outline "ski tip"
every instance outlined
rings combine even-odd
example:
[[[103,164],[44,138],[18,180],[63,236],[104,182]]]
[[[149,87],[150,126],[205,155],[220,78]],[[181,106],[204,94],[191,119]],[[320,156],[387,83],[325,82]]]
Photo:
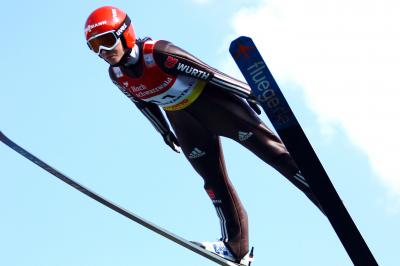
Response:
[[[245,36],[241,36],[239,37],[233,41],[231,43],[229,50],[232,56],[235,60],[243,60],[243,59],[247,60],[251,58],[250,54],[253,54],[257,49],[254,42],[253,41],[250,37]]]
[[[239,37],[233,40],[230,45],[230,49],[229,50],[233,49],[239,45],[242,44],[246,44],[251,42],[251,43],[253,42],[251,38],[247,36],[239,36]]]
[[[4,139],[5,137],[5,136],[0,129],[0,140]]]
[[[246,36],[242,35],[243,36],[240,36],[233,40],[232,43],[239,42],[244,42],[253,40],[251,38],[251,37]]]

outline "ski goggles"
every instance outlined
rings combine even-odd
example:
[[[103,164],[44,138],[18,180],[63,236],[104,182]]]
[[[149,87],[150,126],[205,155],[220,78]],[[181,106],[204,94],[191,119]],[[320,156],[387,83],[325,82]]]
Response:
[[[131,23],[130,19],[127,15],[120,27],[116,30],[112,30],[98,34],[94,36],[93,36],[87,40],[87,44],[91,50],[95,52],[96,54],[100,54],[101,50],[109,50],[107,51],[114,49],[117,45],[119,40],[123,33],[127,30]]]

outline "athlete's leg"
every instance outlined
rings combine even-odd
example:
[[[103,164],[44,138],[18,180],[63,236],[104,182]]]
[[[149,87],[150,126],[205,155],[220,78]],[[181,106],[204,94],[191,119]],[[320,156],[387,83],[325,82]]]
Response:
[[[231,182],[228,177],[221,148],[219,137],[210,131],[183,109],[182,111],[167,112],[167,115],[173,127],[180,144],[183,152],[196,171],[201,175],[204,180],[204,187],[212,201],[215,207],[221,223],[222,240],[227,243],[228,246],[237,258],[242,258],[248,251],[248,224],[246,212]]]
[[[200,120],[205,121],[208,128],[219,135],[228,137],[238,142],[258,156],[261,159],[273,167],[283,175],[293,184],[299,189],[304,192],[309,199],[320,209],[320,205],[311,190],[306,180],[300,172],[295,162],[280,139],[270,130],[266,126],[246,103],[241,99],[235,96],[220,90],[219,88],[209,88],[199,99],[197,104],[196,102],[188,108],[196,109],[193,112]],[[196,105],[198,106],[202,105],[201,101],[208,103],[207,108],[201,112],[197,110]]]

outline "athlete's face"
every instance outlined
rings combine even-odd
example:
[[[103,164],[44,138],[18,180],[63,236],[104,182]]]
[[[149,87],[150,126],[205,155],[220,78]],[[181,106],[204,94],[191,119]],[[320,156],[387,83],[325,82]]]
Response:
[[[108,51],[103,49],[100,53],[100,56],[104,59],[110,64],[112,65],[116,64],[120,61],[123,56],[125,52],[121,40],[118,40],[118,43],[114,49]]]

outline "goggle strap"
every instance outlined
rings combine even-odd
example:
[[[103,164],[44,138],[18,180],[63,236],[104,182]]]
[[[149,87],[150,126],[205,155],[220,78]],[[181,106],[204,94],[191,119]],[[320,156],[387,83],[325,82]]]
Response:
[[[123,22],[119,28],[115,31],[115,33],[118,39],[119,38],[120,38],[125,31],[127,30],[131,23],[131,21],[128,15],[127,14]]]

